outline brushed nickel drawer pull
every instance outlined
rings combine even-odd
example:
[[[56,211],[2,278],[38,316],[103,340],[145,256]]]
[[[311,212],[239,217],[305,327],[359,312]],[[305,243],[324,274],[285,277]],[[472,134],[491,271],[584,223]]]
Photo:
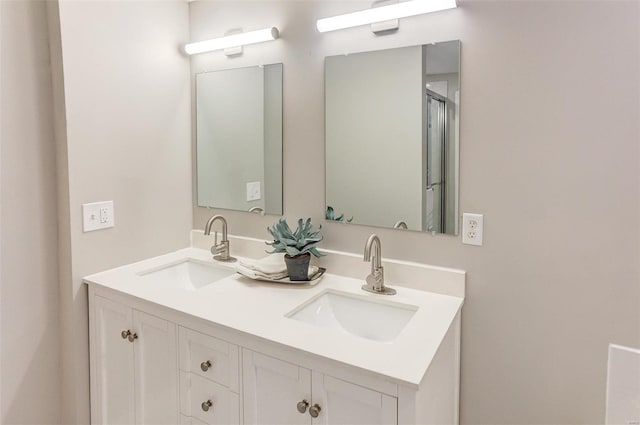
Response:
[[[213,404],[211,400],[204,401],[201,405],[202,410],[206,412],[209,411],[209,410],[212,405]]]
[[[321,410],[321,408],[318,404],[314,404],[310,409],[309,407],[309,414],[312,416],[310,417],[316,418],[318,417]]]
[[[306,411],[309,405],[310,404],[306,401],[308,400],[303,400],[297,403],[297,409],[299,413],[304,414]]]

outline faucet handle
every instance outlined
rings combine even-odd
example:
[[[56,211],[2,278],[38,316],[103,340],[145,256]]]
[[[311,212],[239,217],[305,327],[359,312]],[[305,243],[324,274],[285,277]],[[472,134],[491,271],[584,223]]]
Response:
[[[385,286],[384,281],[384,272],[383,267],[375,267],[371,274],[368,275],[366,279],[366,284],[362,286],[362,289],[368,292],[376,293],[377,294],[392,295],[396,294],[396,290],[392,288]]]
[[[378,290],[384,287],[384,274],[383,267],[375,267],[372,273],[367,276],[366,281],[367,283],[377,290]]]
[[[229,244],[229,240],[223,240],[218,244],[216,240],[216,244],[211,247],[211,252],[214,256],[214,260],[226,262],[235,262],[237,258],[235,258],[230,255]]]
[[[217,240],[218,231],[217,233],[217,230],[214,234],[214,244],[212,245],[210,250],[213,255],[215,256],[215,255],[219,254],[219,248]]]

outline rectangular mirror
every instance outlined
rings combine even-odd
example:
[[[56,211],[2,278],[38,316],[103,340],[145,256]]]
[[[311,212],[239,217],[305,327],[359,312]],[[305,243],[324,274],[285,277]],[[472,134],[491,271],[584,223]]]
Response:
[[[282,215],[283,202],[282,183],[282,64],[267,65],[200,73],[196,75],[196,128],[197,150],[197,192],[198,206],[246,211],[263,212],[267,214]]]
[[[449,41],[439,43],[328,57],[325,61],[326,219],[368,225],[458,235],[458,180],[460,69],[460,41]]]

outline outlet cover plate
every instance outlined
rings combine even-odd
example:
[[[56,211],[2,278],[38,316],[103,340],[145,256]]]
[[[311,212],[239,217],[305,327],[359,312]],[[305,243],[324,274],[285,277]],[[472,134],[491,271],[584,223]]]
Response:
[[[114,206],[113,201],[104,201],[102,202],[88,203],[82,205],[83,215],[83,232],[87,232],[114,227],[115,223],[114,216]]]
[[[462,240],[463,244],[479,246],[483,245],[483,214],[463,213],[462,234]]]

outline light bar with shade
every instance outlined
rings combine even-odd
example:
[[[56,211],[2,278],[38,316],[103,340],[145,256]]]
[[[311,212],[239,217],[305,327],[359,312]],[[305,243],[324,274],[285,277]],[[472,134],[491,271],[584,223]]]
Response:
[[[264,29],[236,34],[213,39],[186,44],[184,49],[187,54],[195,54],[241,46],[274,40],[279,37],[279,32],[276,26]]]
[[[457,7],[456,0],[410,0],[394,4],[355,12],[317,20],[317,29],[321,32],[326,32],[375,23],[418,15],[449,9]]]

